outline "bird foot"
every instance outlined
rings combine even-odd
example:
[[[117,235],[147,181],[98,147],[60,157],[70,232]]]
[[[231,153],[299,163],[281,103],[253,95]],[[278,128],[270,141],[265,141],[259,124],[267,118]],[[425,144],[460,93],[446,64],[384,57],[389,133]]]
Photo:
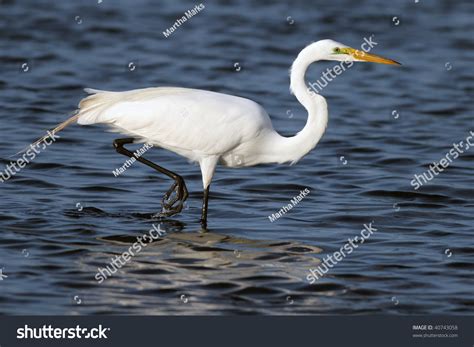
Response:
[[[179,213],[182,211],[185,201],[189,195],[184,180],[180,180],[178,179],[172,184],[170,188],[163,197],[162,202],[162,210],[159,216],[171,216]]]

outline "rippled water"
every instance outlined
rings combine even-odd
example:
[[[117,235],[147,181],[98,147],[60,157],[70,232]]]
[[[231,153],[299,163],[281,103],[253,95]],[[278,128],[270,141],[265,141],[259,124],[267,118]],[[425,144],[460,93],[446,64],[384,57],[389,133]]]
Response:
[[[258,1],[205,2],[205,9],[165,39],[162,32],[196,3],[137,1],[41,2],[0,0],[0,110],[1,134],[0,157],[2,168],[13,159],[8,157],[67,117],[84,95],[82,87],[123,90],[149,86],[172,85],[212,90],[247,97],[261,103],[271,115],[275,128],[287,136],[303,128],[306,114],[288,90],[288,69],[298,52],[309,42],[328,37],[357,48],[370,34],[378,44],[373,51],[404,63],[401,68],[371,64],[357,64],[323,89],[330,108],[329,128],[317,148],[293,167],[270,165],[236,170],[218,168],[211,191],[208,233],[199,233],[201,186],[199,168],[168,152],[154,149],[145,154],[152,160],[185,176],[190,193],[188,208],[179,215],[160,222],[167,235],[148,246],[116,274],[99,285],[94,278],[98,267],[105,267],[113,257],[125,251],[158,220],[152,217],[170,183],[148,168],[137,164],[117,178],[111,172],[126,160],[111,147],[115,135],[98,126],[67,128],[58,142],[50,146],[18,174],[0,186],[0,266],[7,277],[0,281],[0,312],[5,314],[246,314],[471,313],[473,306],[473,152],[466,151],[446,170],[416,192],[409,183],[414,175],[423,173],[431,162],[440,160],[455,143],[465,139],[474,128],[472,119],[474,10],[472,1],[405,1],[389,2],[343,0],[281,3]],[[307,270],[338,249],[372,220],[377,232],[312,286],[306,281]],[[273,224],[267,219],[306,187],[311,191],[303,201]],[[306,79],[314,82],[331,63],[321,63],[310,69]]]

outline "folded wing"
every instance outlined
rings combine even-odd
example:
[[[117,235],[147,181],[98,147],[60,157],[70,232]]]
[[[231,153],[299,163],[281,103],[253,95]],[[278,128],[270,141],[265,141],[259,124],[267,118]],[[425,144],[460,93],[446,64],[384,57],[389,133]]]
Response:
[[[257,137],[261,131],[272,127],[269,117],[262,107],[253,101],[244,98],[202,90],[167,87],[159,87],[120,92],[112,92],[87,89],[92,95],[82,100],[79,106],[78,124],[92,124],[103,123],[113,127],[116,131],[140,138],[155,145],[179,152],[194,152],[199,155],[219,155]]]

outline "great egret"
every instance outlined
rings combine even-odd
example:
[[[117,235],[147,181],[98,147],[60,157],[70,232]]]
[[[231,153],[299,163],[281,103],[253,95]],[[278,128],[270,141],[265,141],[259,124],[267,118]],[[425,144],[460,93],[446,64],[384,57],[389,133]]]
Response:
[[[106,123],[116,131],[131,136],[113,141],[116,152],[133,158],[135,154],[123,146],[135,142],[146,142],[173,152],[200,164],[204,191],[201,220],[202,227],[207,229],[207,213],[210,184],[218,162],[227,167],[243,167],[266,163],[295,163],[315,147],[326,129],[328,118],[326,99],[318,94],[308,92],[305,82],[305,73],[310,64],[320,60],[372,62],[386,64],[401,65],[395,61],[354,49],[335,41],[326,39],[310,44],[302,50],[292,64],[290,79],[290,89],[298,100],[308,112],[307,122],[303,129],[293,137],[284,137],[274,130],[270,118],[262,106],[248,99],[204,90],[170,87],[149,88],[118,92],[84,89],[91,95],[81,100],[76,114],[52,130],[53,135],[73,122],[83,125]],[[180,175],[155,164],[140,156],[137,160],[170,177],[174,182],[162,199],[163,215],[171,215],[181,212],[188,193],[184,180]],[[35,144],[43,141],[46,136],[38,140]]]

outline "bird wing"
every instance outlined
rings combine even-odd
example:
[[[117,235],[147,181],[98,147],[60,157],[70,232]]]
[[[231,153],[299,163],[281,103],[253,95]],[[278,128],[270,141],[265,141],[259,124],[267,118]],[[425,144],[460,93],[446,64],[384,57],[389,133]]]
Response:
[[[194,152],[199,155],[218,155],[231,150],[241,144],[256,138],[263,130],[272,128],[271,122],[266,112],[259,104],[244,98],[202,90],[168,87],[159,87],[120,92],[102,91],[87,89],[92,95],[82,100],[79,106],[78,124],[87,124],[106,123],[121,132],[142,138],[151,143],[170,149]]]

